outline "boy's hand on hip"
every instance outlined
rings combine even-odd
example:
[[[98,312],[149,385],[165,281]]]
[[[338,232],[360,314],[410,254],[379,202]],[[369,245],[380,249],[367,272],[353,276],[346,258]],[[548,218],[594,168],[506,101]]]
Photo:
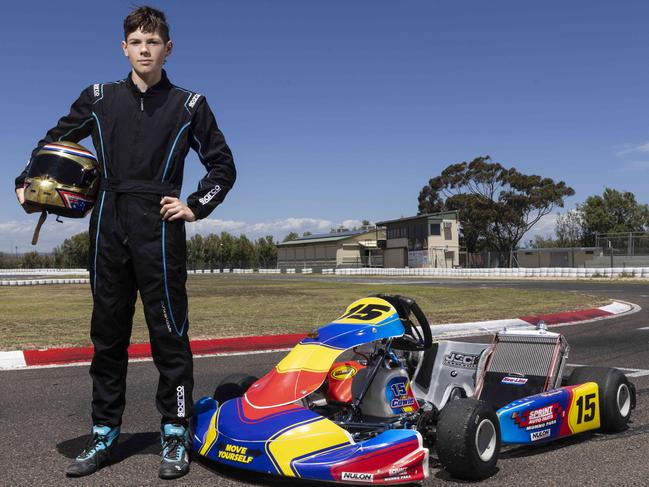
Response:
[[[191,222],[197,220],[191,209],[183,202],[179,199],[174,197],[166,196],[160,201],[161,207],[160,213],[163,220],[169,221],[180,220]]]

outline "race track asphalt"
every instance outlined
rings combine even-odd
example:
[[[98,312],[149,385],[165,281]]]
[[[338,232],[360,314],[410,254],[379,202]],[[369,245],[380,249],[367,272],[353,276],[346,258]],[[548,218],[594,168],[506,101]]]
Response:
[[[157,373],[151,361],[129,364],[127,402],[121,439],[119,461],[92,476],[81,479],[66,479],[63,473],[66,465],[83,447],[88,439],[90,384],[86,366],[0,371],[0,429],[3,448],[0,457],[0,485],[15,486],[113,486],[176,485],[180,486],[283,485],[323,485],[246,474],[236,470],[194,462],[189,476],[175,481],[162,481],[157,478],[159,455],[158,418],[154,401]],[[508,449],[501,453],[498,474],[480,484],[509,486],[532,485],[649,485],[649,373],[644,375],[632,379],[638,389],[638,406],[633,414],[631,427],[623,434],[611,435],[589,433],[542,447]],[[557,289],[567,292],[586,292],[635,303],[643,308],[640,312],[612,319],[574,326],[561,327],[571,346],[569,363],[613,366],[630,369],[649,369],[649,330],[639,329],[649,326],[649,283],[518,281],[478,281],[399,279],[399,283],[415,282],[419,284],[472,287],[488,286]],[[261,353],[235,356],[200,358],[195,361],[195,398],[210,394],[219,378],[236,371],[244,371],[260,376],[276,364],[282,353]],[[438,468],[433,451],[431,457],[431,475],[424,485],[461,485]],[[355,278],[349,280],[371,282],[371,278]]]

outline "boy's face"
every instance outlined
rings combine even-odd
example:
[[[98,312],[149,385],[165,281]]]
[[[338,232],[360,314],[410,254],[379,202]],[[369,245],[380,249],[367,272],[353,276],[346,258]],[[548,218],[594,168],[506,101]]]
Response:
[[[171,54],[173,45],[171,41],[165,43],[158,33],[146,33],[139,29],[128,35],[126,41],[122,41],[122,47],[125,55],[129,60],[132,67],[139,76],[146,76],[160,71],[167,56]]]

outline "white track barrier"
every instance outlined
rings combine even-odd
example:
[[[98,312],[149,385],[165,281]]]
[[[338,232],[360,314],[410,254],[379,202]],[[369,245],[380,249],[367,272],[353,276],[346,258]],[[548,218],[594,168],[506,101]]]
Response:
[[[501,269],[481,268],[461,269],[439,268],[336,268],[322,269],[322,274],[345,276],[398,276],[407,277],[412,276],[442,278],[481,279],[544,279],[553,280],[562,279],[619,278],[649,279],[649,267],[635,267],[621,268],[511,268]],[[0,276],[5,275],[17,278],[36,275],[49,277],[38,279],[10,279],[0,280],[0,286],[56,285],[61,284],[86,284],[91,281],[87,278],[54,278],[49,276],[70,275],[89,275],[85,269],[0,269]],[[262,274],[282,274],[282,269],[262,269],[257,270],[249,269],[207,269],[189,270],[187,274],[218,274],[222,273],[245,274],[257,273]],[[285,269],[286,274],[313,274],[313,268],[296,269]]]
[[[43,279],[21,280],[0,280],[0,286],[22,286],[45,285],[73,284],[89,284],[91,279],[83,278],[77,279]]]
[[[0,269],[0,277],[5,276],[17,277],[38,276],[89,276],[89,271],[86,269]]]

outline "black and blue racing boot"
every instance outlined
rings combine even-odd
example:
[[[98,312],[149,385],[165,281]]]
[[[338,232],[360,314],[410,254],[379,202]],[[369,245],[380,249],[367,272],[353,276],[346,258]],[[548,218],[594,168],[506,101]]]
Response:
[[[173,479],[181,477],[189,472],[189,456],[188,452],[190,445],[190,436],[188,428],[182,425],[176,424],[164,424],[161,429],[162,456],[159,471],[159,477],[163,479]]]
[[[118,438],[120,431],[120,427],[112,427],[100,425],[94,425],[92,429],[92,437],[86,447],[66,469],[66,475],[70,477],[80,477],[92,474],[112,461],[118,442]]]

